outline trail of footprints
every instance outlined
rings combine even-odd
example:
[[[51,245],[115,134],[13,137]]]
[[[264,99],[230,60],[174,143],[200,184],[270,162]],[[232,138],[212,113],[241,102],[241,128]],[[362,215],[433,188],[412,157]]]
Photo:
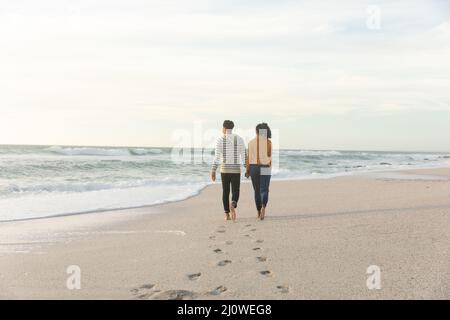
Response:
[[[163,291],[156,289],[156,284],[145,284],[138,288],[131,289],[131,293],[138,299],[172,300],[185,300],[194,299],[200,296],[216,296],[220,295],[228,290],[225,286],[221,285],[210,291],[200,294],[192,291],[184,290],[173,290]],[[197,281],[202,275],[201,271],[197,273],[187,274],[186,277],[191,281]],[[276,288],[279,293],[286,294],[290,292],[289,286],[285,285],[278,285]],[[233,262],[228,259],[218,260],[216,264],[217,267],[225,267]],[[264,277],[273,277],[274,273],[270,270],[262,270],[258,273]],[[259,263],[267,262],[267,257],[263,256],[256,256],[256,261]],[[224,226],[219,226],[215,233],[224,234],[226,231]],[[215,254],[219,255],[223,254],[222,248],[216,248],[212,250]],[[255,252],[259,252],[263,249],[258,246],[251,249]],[[262,244],[265,240],[258,239],[254,241],[257,244]],[[229,246],[233,244],[233,241],[228,240],[223,243]],[[216,235],[209,236],[209,240],[214,241],[216,240]],[[256,227],[248,230],[249,232],[253,232],[257,231]],[[243,236],[247,238],[251,238],[251,234],[244,234]],[[251,228],[252,224],[246,224],[245,228]]]
[[[251,233],[258,231],[256,228],[252,228],[252,224],[246,224],[245,227],[247,230],[249,232],[242,235],[246,238],[252,238]],[[276,288],[279,293],[286,294],[290,292],[289,286],[285,285],[278,285]],[[273,277],[274,275],[271,270],[262,270],[258,273],[264,277]],[[223,267],[233,262],[227,259],[226,260],[222,260],[217,263],[217,266]],[[267,257],[261,255],[256,257],[256,262],[263,263],[268,261]],[[225,233],[225,226],[220,226],[216,231],[216,233],[223,234]],[[252,251],[257,252],[261,252],[262,247],[258,246],[252,247]],[[217,248],[212,251],[217,254],[222,254],[223,252],[221,248]],[[258,239],[254,241],[257,245],[260,245],[265,241],[261,239]],[[225,243],[227,245],[231,245],[234,243],[228,239]],[[216,236],[210,236],[210,240],[216,240]]]

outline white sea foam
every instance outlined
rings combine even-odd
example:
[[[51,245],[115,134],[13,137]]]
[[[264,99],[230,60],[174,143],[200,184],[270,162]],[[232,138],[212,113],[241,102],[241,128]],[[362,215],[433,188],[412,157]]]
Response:
[[[5,199],[0,199],[0,221],[5,221],[48,217],[52,216],[72,214],[118,209],[131,208],[159,204],[174,201],[182,200],[199,193],[206,184],[199,184],[176,185],[145,187],[139,187],[123,189],[113,189],[74,193],[66,192],[31,194],[21,197]]]
[[[112,149],[104,148],[80,147],[67,147],[53,146],[47,149],[47,150],[53,153],[61,155],[72,156],[80,156],[84,155],[91,156],[89,155],[98,156],[129,156],[130,154],[129,149],[110,148]]]
[[[72,156],[130,156],[155,155],[163,153],[163,150],[158,148],[109,148],[87,147],[69,147],[53,146],[46,149],[46,151],[59,155]]]
[[[79,182],[75,183],[50,183],[34,184],[30,185],[22,184],[21,185],[9,183],[10,184],[0,183],[0,195],[8,194],[12,195],[16,194],[23,195],[30,193],[36,194],[45,193],[75,193],[97,191],[115,189],[127,189],[141,187],[152,187],[177,186],[188,185],[188,179],[169,177],[161,177],[153,180],[145,179],[130,181],[117,181],[108,183],[106,182],[89,182],[83,183]]]
[[[283,152],[288,155],[303,156],[323,156],[327,157],[332,156],[337,156],[342,155],[342,153],[338,151],[332,151],[334,150],[329,151],[311,150],[287,150]]]
[[[129,150],[132,155],[151,155],[164,153],[162,149],[152,148],[133,148]]]

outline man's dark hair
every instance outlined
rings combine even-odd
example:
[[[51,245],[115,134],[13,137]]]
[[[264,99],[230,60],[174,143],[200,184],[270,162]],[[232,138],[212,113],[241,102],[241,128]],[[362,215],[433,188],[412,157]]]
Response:
[[[267,123],[261,123],[256,126],[256,132],[259,134],[266,135],[269,140],[271,137],[271,130]],[[262,132],[259,131],[262,130]]]
[[[233,121],[229,120],[225,120],[223,123],[223,127],[226,129],[230,130],[234,128],[234,124]]]

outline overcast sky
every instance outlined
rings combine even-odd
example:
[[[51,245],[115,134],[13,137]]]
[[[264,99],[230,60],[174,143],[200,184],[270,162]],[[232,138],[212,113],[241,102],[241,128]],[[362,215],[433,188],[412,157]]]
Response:
[[[42,1],[1,0],[0,5],[0,144],[13,144],[169,146],[174,145],[173,135],[178,129],[193,130],[194,124],[202,124],[203,129],[220,128],[223,119],[233,119],[239,128],[248,129],[263,120],[279,131],[280,147],[317,149],[412,150],[450,151],[450,1],[378,1],[182,0],[121,0]]]

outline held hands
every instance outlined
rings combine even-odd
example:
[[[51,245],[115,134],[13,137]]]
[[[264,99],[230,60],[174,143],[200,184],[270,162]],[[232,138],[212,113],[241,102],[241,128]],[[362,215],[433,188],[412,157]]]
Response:
[[[216,174],[215,172],[211,172],[211,179],[214,183],[216,180]],[[250,177],[250,173],[248,172],[247,173],[246,171],[245,176],[247,179]]]

